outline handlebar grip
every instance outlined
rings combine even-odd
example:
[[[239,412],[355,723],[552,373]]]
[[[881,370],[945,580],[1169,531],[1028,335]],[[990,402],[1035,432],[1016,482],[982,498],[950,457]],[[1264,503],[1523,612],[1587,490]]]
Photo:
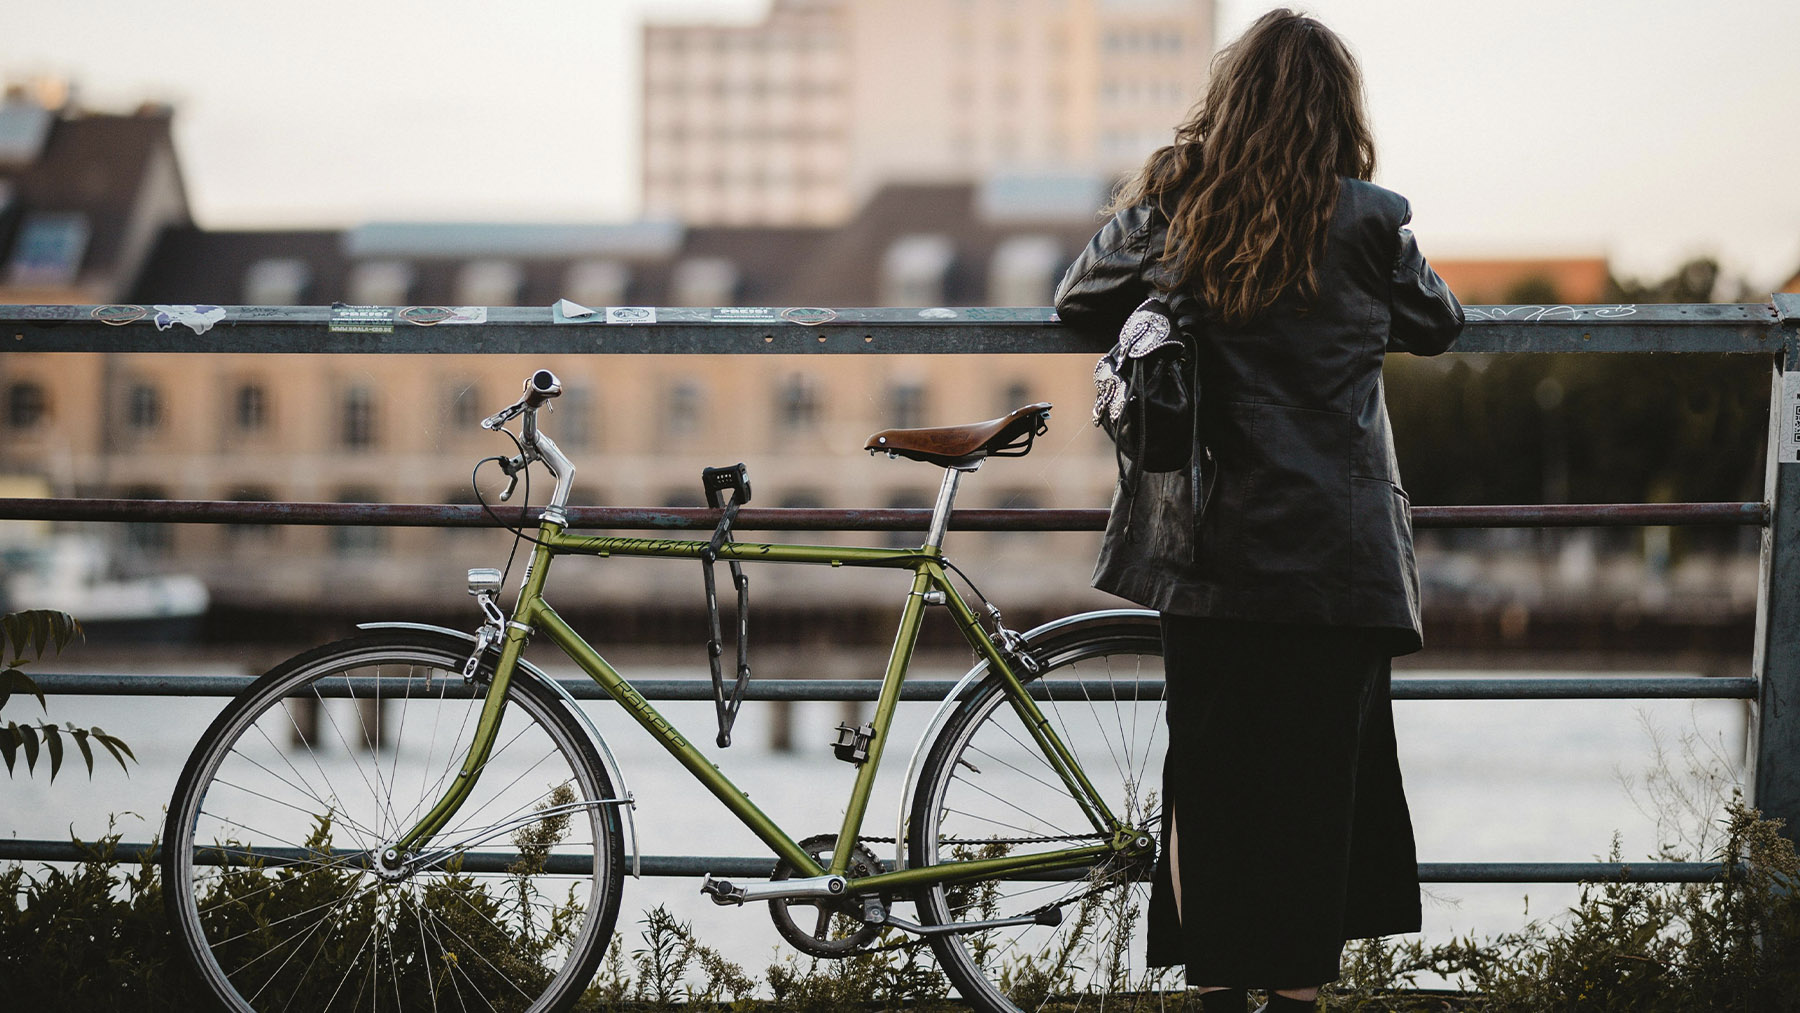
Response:
[[[555,374],[545,368],[534,372],[525,382],[523,403],[530,408],[535,408],[550,399],[560,396],[562,389],[560,381]]]

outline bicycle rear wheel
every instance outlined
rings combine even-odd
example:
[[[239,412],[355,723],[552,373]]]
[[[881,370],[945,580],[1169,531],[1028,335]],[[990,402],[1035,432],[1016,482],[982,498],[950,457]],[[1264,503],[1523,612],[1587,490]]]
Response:
[[[384,874],[374,859],[436,803],[460,772],[484,701],[460,675],[472,645],[455,637],[407,632],[368,635],[315,649],[276,667],[230,704],[213,723],[189,759],[169,808],[162,859],[167,908],[188,958],[226,1008],[234,1010],[564,1010],[580,996],[610,941],[622,883],[623,849],[612,785],[591,741],[557,695],[523,670],[512,676],[493,749],[470,794],[442,831],[420,849],[427,860],[401,874]]]
[[[1086,869],[924,888],[915,897],[921,923],[939,925],[1013,917],[1060,907],[1064,919],[1058,926],[1030,925],[930,936],[939,963],[965,1000],[990,1013],[1072,1008],[1101,1000],[1106,1010],[1159,1009],[1165,995],[1183,989],[1181,970],[1143,967],[1144,914],[1148,904],[1150,862],[1109,859]],[[1008,702],[998,676],[989,676],[955,711],[930,748],[914,795],[908,828],[909,862],[912,867],[1105,843]],[[1115,816],[1152,836],[1159,832],[1161,765],[1168,741],[1162,694],[1161,640],[1154,617],[1123,616],[1079,623],[1030,646],[1043,671],[1029,685],[1050,691],[1038,706]]]

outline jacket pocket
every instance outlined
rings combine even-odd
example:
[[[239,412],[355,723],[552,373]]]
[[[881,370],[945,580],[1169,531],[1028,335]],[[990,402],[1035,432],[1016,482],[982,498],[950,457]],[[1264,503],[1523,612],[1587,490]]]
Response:
[[[1347,577],[1350,510],[1350,458],[1356,429],[1354,419],[1346,414],[1272,404],[1239,402],[1225,406],[1223,432],[1216,451],[1217,491],[1206,506],[1203,524],[1208,557],[1238,568],[1273,591],[1281,587],[1304,598],[1327,597]]]
[[[1407,623],[1417,604],[1409,498],[1403,489],[1382,478],[1353,478],[1353,559],[1359,607],[1395,626]]]

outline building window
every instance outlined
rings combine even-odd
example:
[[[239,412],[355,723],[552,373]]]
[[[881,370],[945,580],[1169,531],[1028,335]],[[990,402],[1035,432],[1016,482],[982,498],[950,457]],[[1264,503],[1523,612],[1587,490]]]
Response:
[[[802,488],[787,492],[777,504],[780,508],[791,509],[821,509],[826,505],[823,495],[817,490]]]
[[[516,262],[505,260],[477,260],[465,264],[459,273],[456,287],[459,302],[464,305],[481,306],[510,306],[516,304],[523,282],[523,271]]]
[[[123,526],[123,538],[127,548],[149,555],[162,555],[167,553],[172,545],[172,530],[169,524],[150,522],[131,522]],[[119,491],[119,498],[134,500],[162,500],[167,498],[164,489],[156,486],[132,486]]]
[[[234,390],[232,404],[232,416],[234,427],[241,432],[261,431],[267,424],[268,408],[266,387],[255,383],[244,383]]]
[[[1050,303],[1055,283],[1065,263],[1062,247],[1054,238],[1043,235],[1024,235],[1009,238],[999,245],[990,261],[989,304],[997,306],[1032,307],[1046,306]]]
[[[927,522],[922,522],[918,527],[913,529],[888,531],[883,533],[883,540],[887,546],[896,548],[914,546],[922,542],[927,530]],[[890,509],[908,509],[931,508],[934,504],[932,499],[924,493],[914,490],[894,494],[885,505]]]
[[[820,400],[817,381],[810,374],[794,373],[783,379],[778,395],[778,415],[780,427],[787,430],[801,430],[810,428],[816,424],[820,411]]]
[[[1003,388],[1001,403],[999,407],[1000,414],[1004,415],[1033,402],[1029,385],[1022,381],[1016,380],[1009,383]]]
[[[446,491],[442,497],[441,502],[452,505],[478,505],[480,501],[473,487],[468,484],[462,484]],[[465,527],[458,526],[439,529],[449,538],[458,538],[485,533],[489,529],[485,526]],[[484,521],[484,525],[492,521]]]
[[[247,305],[264,306],[294,306],[306,303],[305,294],[311,280],[311,271],[306,262],[295,258],[272,258],[255,261],[245,273],[242,301]]]
[[[150,382],[133,382],[127,389],[126,400],[126,422],[129,428],[140,431],[151,431],[160,427],[163,420],[163,407],[159,389]]]
[[[469,435],[470,430],[475,429],[486,416],[485,405],[478,383],[471,380],[453,381],[447,386],[445,396],[447,422],[454,432],[450,435]]]
[[[926,411],[926,392],[922,383],[907,381],[894,384],[888,392],[890,428],[917,428],[923,425]]]
[[[1026,489],[1014,489],[1000,491],[994,501],[994,507],[1004,509],[1040,509],[1045,505],[1042,497],[1037,491]],[[1006,530],[993,531],[993,537],[996,542],[1030,541],[1044,533],[1036,531]]]
[[[625,265],[612,260],[588,260],[575,263],[568,269],[563,289],[573,301],[588,307],[600,307],[626,304],[629,281],[629,271]]]
[[[47,394],[41,385],[30,381],[19,381],[8,386],[6,396],[5,415],[9,428],[25,429],[36,427],[48,412]]]
[[[358,556],[381,552],[386,543],[386,528],[375,526],[350,525],[332,527],[331,543],[334,552],[341,556]],[[367,487],[356,486],[340,488],[335,498],[338,503],[377,503],[384,501],[376,490]]]
[[[20,226],[7,268],[7,284],[15,286],[57,286],[74,284],[90,238],[90,228],[84,213],[28,213]]]
[[[571,449],[587,448],[592,442],[594,403],[592,391],[584,386],[578,387],[565,384],[563,394],[552,403],[553,411],[548,421],[552,437],[560,444]],[[540,420],[540,426],[545,426],[544,420]]]
[[[403,306],[409,302],[409,293],[414,281],[414,268],[404,261],[379,260],[357,263],[351,271],[348,283],[349,302],[356,305],[375,306]]]
[[[233,524],[226,527],[228,543],[239,544],[254,542],[266,544],[275,541],[280,529],[273,524]],[[258,486],[244,486],[227,490],[224,499],[243,502],[273,502],[276,498],[272,490]]]
[[[698,257],[685,260],[677,264],[672,274],[671,285],[675,306],[730,306],[735,304],[738,282],[738,272],[735,264],[725,258],[709,257]]]
[[[882,305],[901,307],[925,307],[941,305],[945,300],[945,283],[954,255],[954,247],[949,237],[939,234],[911,234],[898,237],[884,253],[881,270]]]
[[[343,394],[340,424],[340,441],[343,446],[355,449],[361,449],[373,446],[376,440],[376,408],[374,394],[370,388],[358,385],[349,387]]]
[[[702,413],[704,409],[704,393],[696,382],[682,379],[670,387],[664,402],[663,427],[665,434],[672,436],[688,436],[698,432],[702,424]]]

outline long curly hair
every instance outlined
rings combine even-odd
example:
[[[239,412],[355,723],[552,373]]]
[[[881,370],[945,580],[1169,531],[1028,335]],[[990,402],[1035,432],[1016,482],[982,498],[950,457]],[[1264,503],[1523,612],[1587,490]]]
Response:
[[[1343,40],[1317,21],[1283,8],[1265,14],[1214,59],[1207,88],[1189,119],[1178,127],[1174,143],[1156,151],[1114,197],[1114,209],[1154,200],[1169,217],[1168,241],[1162,256],[1182,287],[1194,290],[1229,324],[1243,324],[1269,309],[1285,291],[1296,290],[1303,307],[1317,292],[1315,262],[1335,207],[1339,176],[1370,180],[1375,166],[1375,151],[1364,108],[1361,71]]]

